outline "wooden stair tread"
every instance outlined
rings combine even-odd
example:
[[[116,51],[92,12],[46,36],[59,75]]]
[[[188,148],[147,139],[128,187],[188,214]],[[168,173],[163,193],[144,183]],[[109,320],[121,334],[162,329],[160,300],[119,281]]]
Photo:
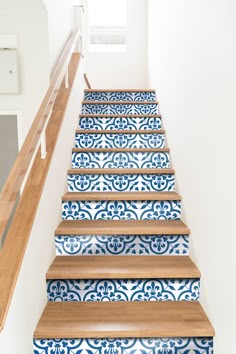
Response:
[[[155,104],[158,105],[159,103],[159,101],[127,101],[117,101],[113,100],[115,101],[82,101],[82,104],[85,105],[89,105],[93,104],[94,105],[114,105],[118,104],[123,105],[142,105],[151,105]]]
[[[131,118],[160,118],[162,117],[161,114],[125,114],[98,114],[100,113],[94,114],[87,113],[85,114],[80,114],[79,116],[80,118],[85,117],[98,118],[96,117],[107,118],[115,118],[113,117],[122,118],[126,117]]]
[[[93,169],[82,168],[80,169],[75,168],[68,170],[68,174],[72,175],[81,174],[86,175],[91,174],[95,175],[100,174],[123,174],[121,175],[130,174],[146,174],[144,175],[151,174],[174,174],[176,170],[167,168],[163,169],[159,168],[159,169],[156,168],[150,169],[135,168],[131,169],[122,168],[114,169],[97,169],[93,168]]]
[[[118,256],[120,257],[108,256],[57,256],[54,260],[47,273],[47,279],[148,279],[152,278],[167,279],[191,279],[200,278],[200,273],[197,267],[188,256]]]
[[[174,235],[182,234],[186,235],[190,234],[189,228],[180,220],[63,220],[56,229],[55,234],[58,235],[114,235],[162,235],[162,234],[169,235],[176,234]]]
[[[181,196],[175,192],[67,192],[62,198],[63,201],[87,201],[85,200],[91,201],[96,200],[100,201],[107,200],[126,200],[130,201],[139,200],[162,200],[160,201],[169,200],[181,200]]]
[[[168,148],[73,148],[72,151],[73,152],[85,153],[86,151],[87,153],[94,152],[98,153],[105,152],[116,152],[120,153],[124,152],[128,153],[132,152],[149,153],[153,152],[160,153],[167,153],[171,150]]]
[[[102,92],[100,93],[107,92],[138,92],[136,93],[141,92],[154,92],[155,94],[155,89],[85,89],[84,92]]]
[[[161,129],[157,130],[81,130],[77,129],[76,132],[76,134],[165,134],[165,130]]]
[[[144,338],[153,337],[210,337],[214,336],[214,330],[208,318],[199,302],[191,301],[171,302],[152,302],[144,301],[142,302],[48,302],[45,308],[34,333],[34,338],[129,338],[140,337]]]

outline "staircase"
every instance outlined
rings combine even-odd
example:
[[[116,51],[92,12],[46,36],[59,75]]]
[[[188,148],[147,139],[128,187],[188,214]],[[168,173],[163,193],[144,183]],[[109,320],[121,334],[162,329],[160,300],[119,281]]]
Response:
[[[214,330],[199,302],[200,288],[200,272],[189,256],[189,229],[181,220],[181,196],[175,192],[175,171],[171,168],[169,160],[169,150],[165,145],[165,136],[154,90],[115,91],[85,90],[84,99],[78,129],[75,134],[75,146],[72,150],[72,167],[68,172],[68,191],[62,198],[62,220],[55,232],[56,257],[46,274],[48,301],[34,333],[34,354],[139,354],[212,354]]]

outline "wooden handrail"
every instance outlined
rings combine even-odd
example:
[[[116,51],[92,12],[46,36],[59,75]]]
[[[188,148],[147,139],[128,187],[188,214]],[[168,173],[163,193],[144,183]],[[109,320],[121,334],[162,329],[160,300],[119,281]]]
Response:
[[[91,89],[91,86],[86,73],[84,73],[84,79],[86,83],[88,88]]]
[[[18,196],[32,159],[39,142],[41,134],[45,128],[48,116],[54,103],[55,98],[55,94],[59,88],[68,66],[69,60],[78,40],[78,32],[71,34],[68,40],[52,76],[51,83],[41,104],[37,114],[28,133],[21,149],[2,190],[0,196],[0,241],[2,239]]]
[[[52,158],[62,122],[67,101],[70,93],[70,89],[63,88],[62,82],[71,60],[73,59],[73,69],[69,76],[72,83],[79,61],[80,55],[72,54],[77,44],[78,32],[70,35],[68,40],[53,74],[51,83],[23,145],[0,196],[0,207],[1,213],[0,218],[1,236],[6,226],[13,207],[17,199],[28,168],[35,153],[37,153],[18,204],[10,225],[7,235],[0,253],[0,331],[3,329],[9,307],[23,259],[26,248],[36,213],[43,187]],[[41,159],[40,150],[38,150],[41,133],[45,128],[48,123],[46,133],[48,154],[45,159]],[[48,122],[48,116],[53,106],[53,111]],[[57,110],[53,105],[56,98]]]

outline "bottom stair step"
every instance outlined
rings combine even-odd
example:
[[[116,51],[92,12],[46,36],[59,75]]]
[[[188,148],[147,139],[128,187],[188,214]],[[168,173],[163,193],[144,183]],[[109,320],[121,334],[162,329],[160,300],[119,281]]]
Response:
[[[210,337],[214,336],[214,330],[199,302],[191,302],[49,302],[46,306],[34,333],[34,338],[51,338],[55,339],[70,338],[76,339],[83,338],[143,338],[198,337]]]
[[[34,339],[34,354],[111,354],[213,354],[213,337],[195,337],[193,338],[122,338],[106,339],[102,338],[98,339]]]

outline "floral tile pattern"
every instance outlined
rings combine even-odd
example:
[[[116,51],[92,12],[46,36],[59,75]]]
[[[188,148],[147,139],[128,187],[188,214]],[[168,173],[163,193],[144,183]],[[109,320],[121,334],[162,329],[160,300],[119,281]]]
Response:
[[[130,201],[66,201],[62,202],[62,219],[71,220],[169,220],[180,219],[181,215],[181,201]]]
[[[72,174],[68,175],[68,191],[72,192],[75,191],[128,191],[174,191],[175,178],[173,174],[157,174],[153,173],[153,174],[111,174],[101,175],[103,174],[92,175],[82,174],[78,175]]]
[[[169,154],[165,152],[80,152],[72,152],[72,168],[150,168],[169,168]]]
[[[165,148],[165,138],[164,134],[155,133],[151,134],[136,134],[131,132],[127,134],[109,133],[109,134],[97,131],[97,133],[76,133],[75,138],[75,147],[78,148]]]
[[[73,280],[63,279],[65,280],[47,280],[47,289],[48,301],[199,301],[200,283],[199,279],[129,279],[131,280],[124,279],[80,280],[75,279]]]
[[[155,101],[156,99],[156,95],[154,91],[152,92],[125,92],[121,91],[115,92],[102,92],[98,91],[96,92],[92,91],[94,92],[85,92],[84,96],[84,100],[91,101]]]
[[[120,339],[117,338],[113,339],[38,339],[34,340],[34,354],[213,354],[213,338],[124,338]]]
[[[123,255],[159,255],[166,256],[171,255],[178,256],[189,255],[189,235],[57,235],[55,238],[56,254],[61,256],[68,255],[87,255],[85,256],[94,255],[112,255],[116,256]]]
[[[102,104],[90,103],[84,103],[82,106],[82,114],[135,114],[139,114],[143,115],[152,114],[158,114],[158,104],[156,103],[141,104],[137,103],[134,104],[125,102],[127,103],[121,104],[108,104],[100,103]]]
[[[157,117],[127,117],[123,116],[119,117],[101,117],[81,117],[79,121],[79,129],[84,130],[158,130],[162,128],[161,118]]]

